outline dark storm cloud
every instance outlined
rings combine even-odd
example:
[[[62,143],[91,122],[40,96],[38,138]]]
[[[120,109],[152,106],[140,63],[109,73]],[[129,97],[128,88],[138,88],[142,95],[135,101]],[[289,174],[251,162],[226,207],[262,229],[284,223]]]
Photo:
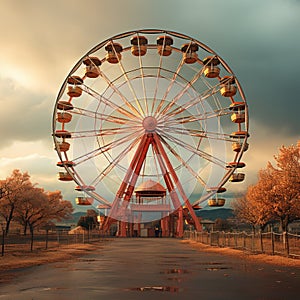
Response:
[[[0,60],[0,100],[1,106],[0,119],[2,148],[15,141],[51,141],[51,122],[53,107],[59,88],[70,70],[85,53],[98,43],[119,33],[134,29],[151,28],[160,28],[184,33],[206,44],[220,55],[230,66],[241,83],[249,105],[250,113],[250,150],[246,154],[247,169],[251,174],[250,178],[256,178],[255,174],[277,151],[278,146],[296,141],[299,137],[299,115],[300,41],[299,37],[300,19],[300,0],[254,0],[250,1],[232,0],[153,0],[149,1],[131,0],[100,1],[96,0],[76,1],[61,0],[45,1],[34,0],[20,1],[10,1],[2,0],[0,4],[1,15],[0,22],[1,47]],[[29,80],[30,84],[23,86],[25,78]],[[22,71],[23,76],[19,76],[18,71]]]

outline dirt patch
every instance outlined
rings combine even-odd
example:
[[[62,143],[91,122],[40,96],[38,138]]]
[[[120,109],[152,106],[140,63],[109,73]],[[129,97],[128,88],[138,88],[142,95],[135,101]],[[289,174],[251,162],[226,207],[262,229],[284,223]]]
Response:
[[[223,248],[215,247],[207,245],[193,241],[187,240],[183,240],[180,242],[184,243],[189,244],[194,248],[200,251],[210,252],[233,256],[243,258],[241,259],[246,259],[250,261],[266,263],[276,265],[295,267],[300,268],[300,260],[298,259],[294,259],[286,257],[275,255],[259,254],[255,254],[244,252],[243,251],[229,248]]]
[[[94,251],[95,249],[99,249],[103,247],[103,242],[97,242],[89,244],[82,244],[70,245],[62,246],[58,248],[46,250],[40,250],[31,252],[27,250],[23,249],[19,246],[19,250],[12,253],[8,253],[1,257],[0,258],[0,271],[5,271],[18,269],[50,263],[60,261],[69,260],[74,258],[85,254],[90,251]]]

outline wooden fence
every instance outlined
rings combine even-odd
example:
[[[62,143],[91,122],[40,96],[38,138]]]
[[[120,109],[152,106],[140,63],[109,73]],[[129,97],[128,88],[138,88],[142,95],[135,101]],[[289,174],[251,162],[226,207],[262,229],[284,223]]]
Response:
[[[87,243],[101,240],[104,237],[97,231],[89,230],[91,231],[85,231],[78,233],[73,234],[69,234],[68,231],[56,231],[47,233],[43,233],[35,234],[32,242],[31,235],[10,234],[6,237],[2,232],[1,239],[1,254],[3,257],[5,253],[9,253],[25,251],[25,252],[38,250],[55,248],[59,247],[63,245],[67,246],[69,245],[71,246],[75,244]]]
[[[243,232],[219,232],[221,231],[210,232],[184,231],[184,238],[212,246],[233,248],[254,253],[263,253],[273,255],[281,255],[296,258],[300,258],[300,235],[293,234],[284,232],[285,233],[266,232],[268,233],[256,233],[258,234]]]

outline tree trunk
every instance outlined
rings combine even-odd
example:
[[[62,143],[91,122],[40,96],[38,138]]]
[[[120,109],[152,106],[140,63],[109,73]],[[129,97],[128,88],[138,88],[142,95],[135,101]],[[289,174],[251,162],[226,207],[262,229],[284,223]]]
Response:
[[[263,240],[262,229],[260,229],[260,240],[261,248],[261,252],[264,253]]]
[[[47,251],[48,247],[48,238],[49,230],[50,229],[46,228],[46,241],[45,248]]]
[[[28,225],[26,221],[23,228],[23,235],[26,236],[27,234],[27,225]]]
[[[5,248],[5,231],[3,227],[2,230],[2,246],[1,255],[4,256]]]
[[[33,247],[34,237],[34,230],[33,226],[28,225],[30,226],[31,239],[31,243],[30,247],[31,253],[33,251]]]
[[[288,220],[285,216],[285,218],[280,219],[280,223],[282,228],[283,234],[283,243],[284,249],[288,252],[289,250],[287,238],[288,230]]]
[[[8,218],[7,217],[6,222],[5,235],[7,236],[9,232],[9,229],[10,225],[13,215],[14,209],[14,205],[12,205]]]

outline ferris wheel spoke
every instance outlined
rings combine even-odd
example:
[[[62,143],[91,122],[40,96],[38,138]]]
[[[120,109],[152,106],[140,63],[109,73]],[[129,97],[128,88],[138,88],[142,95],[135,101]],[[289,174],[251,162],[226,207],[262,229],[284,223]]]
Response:
[[[82,108],[74,106],[74,111],[73,109],[72,114],[82,116],[89,118],[96,119],[103,122],[109,122],[111,123],[125,125],[123,124],[130,125],[136,125],[141,123],[136,120],[134,120],[123,118],[122,118],[119,116],[114,116],[110,114],[106,114],[102,112],[96,112]]]
[[[111,171],[128,155],[141,139],[141,136],[138,136],[137,138],[133,140],[133,141],[125,150],[120,152],[121,153],[112,160],[108,162],[110,163],[98,174],[98,176],[91,182],[93,183],[91,184],[96,186],[104,177],[108,176]]]
[[[155,106],[157,101],[157,96],[159,84],[159,81],[161,77],[161,71],[163,59],[163,55],[160,55],[159,64],[157,70],[156,80],[154,93],[152,105],[151,110],[151,115],[153,115]],[[163,49],[165,46],[165,41],[166,39],[164,37],[163,44]],[[165,36],[166,38],[166,35]]]
[[[179,106],[165,114],[162,114],[159,119],[159,120],[162,119],[165,121],[171,118],[184,112],[189,109],[192,109],[194,106],[200,104],[198,103],[202,103],[215,94],[220,90],[220,85],[218,84],[214,86],[213,86],[209,89],[201,93],[196,97],[195,97],[188,102]]]
[[[156,116],[159,114],[164,114],[161,112],[161,108],[162,108],[165,101],[167,97],[167,96],[171,90],[176,81],[176,79],[183,65],[185,64],[184,61],[183,57],[182,57],[178,66],[171,80],[167,89],[166,90],[165,95],[164,95],[162,100],[156,111],[155,117]],[[189,45],[186,50],[187,52],[192,43],[192,41],[190,41]]]
[[[121,59],[120,58],[118,64],[123,75],[132,94],[138,109],[138,111],[137,112],[140,117],[144,117],[145,115],[145,114],[138,98],[133,87],[126,71],[124,67]],[[117,54],[116,50],[113,45],[113,50],[116,56],[117,56]]]
[[[90,87],[86,85],[84,85],[85,87],[84,91],[98,101],[99,103],[102,102],[106,105],[115,110],[119,112],[125,116],[131,119],[136,119],[137,117],[134,113],[130,112],[122,107],[116,104],[112,101],[102,95],[101,95],[96,91]]]
[[[182,117],[177,116],[176,118],[169,119],[163,122],[163,124],[169,126],[173,126],[188,123],[192,123],[194,122],[199,123],[199,121],[204,121],[210,119],[219,118],[223,116],[226,116],[233,113],[226,108],[224,109],[215,110],[211,112],[206,112],[199,114],[195,114],[187,116],[180,116]]]
[[[141,129],[141,126],[133,126],[127,127],[123,126],[125,127],[107,128],[101,128],[101,130],[90,130],[82,131],[70,132],[70,135],[71,133],[73,139],[83,138],[100,137],[112,135],[116,136],[122,134],[128,133],[129,131]]]
[[[170,134],[164,132],[160,132],[160,135],[166,139],[174,143],[179,146],[180,146],[187,151],[188,151],[195,154],[200,157],[223,168],[225,168],[224,167],[226,163],[223,161],[198,148],[196,148],[189,144],[185,143],[181,140],[180,139],[170,135]]]
[[[162,132],[166,131],[172,134],[177,134],[178,136],[183,135],[187,135],[193,137],[210,139],[224,141],[231,142],[235,141],[235,139],[231,137],[231,135],[223,133],[224,132],[214,132],[205,130],[201,130],[186,128],[177,128],[173,126],[163,126],[163,128],[157,128]]]
[[[146,112],[145,110],[145,115],[148,116],[148,112],[149,110],[147,101],[147,97],[145,83],[145,77],[143,65],[142,60],[142,55],[139,55],[138,57],[140,69],[141,77],[141,83],[143,92],[144,100],[144,105]],[[139,38],[137,39],[138,43],[138,47],[140,50],[141,45],[140,44],[140,40]],[[136,36],[139,37],[139,34]]]
[[[101,76],[104,79],[108,85],[108,87],[112,88],[116,94],[120,97],[124,104],[136,115],[142,117],[141,112],[134,107],[128,100],[120,91],[115,85],[112,81],[110,81],[108,77],[102,71]],[[127,77],[127,74],[126,75]]]
[[[203,73],[203,68],[201,68],[201,70],[195,74],[191,81],[187,82],[185,86],[183,88],[172,100],[161,112],[162,115],[165,115],[177,102],[187,91],[188,89],[192,87],[195,82],[200,78]]]
[[[189,171],[192,176],[197,179],[197,181],[201,183],[204,186],[206,186],[206,184],[204,180],[200,177],[198,172],[194,171],[192,167],[176,152],[174,148],[169,145],[169,144],[165,139],[161,137],[161,139],[163,143],[167,148],[181,164]]]
[[[162,108],[167,99],[167,97],[176,81],[176,79],[180,71],[180,70],[184,64],[184,62],[182,58],[176,70],[173,75],[164,95],[160,101],[160,102],[156,110],[154,115],[157,116],[159,115]]]
[[[173,126],[163,126],[162,132],[163,131],[167,131],[170,133],[181,135],[186,135],[196,137],[206,138],[207,136],[206,131],[202,130],[187,128],[177,128]]]
[[[141,135],[141,131],[137,131],[123,137],[117,140],[115,140],[100,147],[78,157],[73,159],[73,162],[77,165],[82,163],[95,157],[103,154],[112,149],[122,145],[123,144],[127,143],[132,139],[136,139],[136,137]]]

